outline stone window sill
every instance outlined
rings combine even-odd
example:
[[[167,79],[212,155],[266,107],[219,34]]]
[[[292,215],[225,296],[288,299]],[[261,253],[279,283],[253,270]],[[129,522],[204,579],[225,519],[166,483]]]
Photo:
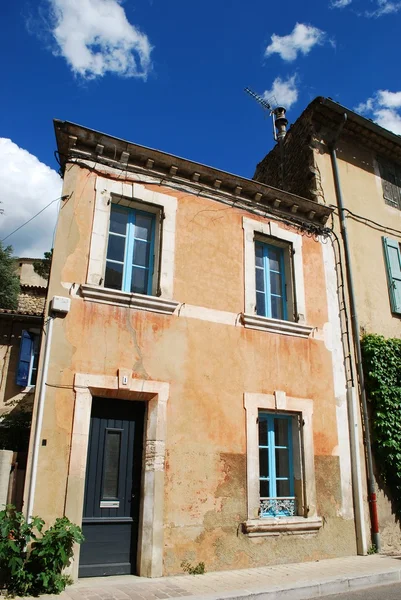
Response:
[[[270,318],[258,315],[254,315],[243,313],[242,316],[242,321],[245,328],[267,331],[273,333],[279,333],[285,335],[290,335],[304,338],[308,338],[313,331],[313,327],[300,323]]]
[[[178,302],[160,297],[125,292],[121,291],[88,284],[82,284],[80,288],[81,296],[88,301],[143,310],[165,314],[172,314],[179,304]]]
[[[243,523],[243,532],[251,537],[266,536],[277,536],[285,534],[296,535],[305,535],[316,534],[322,526],[322,519],[318,517],[314,517],[306,518],[298,516],[296,517],[277,517],[249,520]]]
[[[28,394],[30,393],[34,393],[35,391],[35,385],[29,385],[21,389],[20,393]]]

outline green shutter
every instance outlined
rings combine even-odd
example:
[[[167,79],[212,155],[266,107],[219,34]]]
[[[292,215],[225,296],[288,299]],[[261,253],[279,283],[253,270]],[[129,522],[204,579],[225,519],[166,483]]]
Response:
[[[396,208],[401,208],[401,203],[399,183],[399,179],[396,167],[388,163],[380,161],[379,164],[382,184],[383,194],[384,199],[387,204]]]
[[[383,236],[383,242],[386,261],[390,300],[391,304],[392,312],[397,313],[401,313],[401,259],[400,246],[398,241]]]

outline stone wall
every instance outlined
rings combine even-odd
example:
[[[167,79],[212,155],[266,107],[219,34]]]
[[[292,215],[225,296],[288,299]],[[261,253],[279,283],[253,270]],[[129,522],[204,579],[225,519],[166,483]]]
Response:
[[[314,144],[313,137],[312,113],[306,110],[296,122],[289,129],[283,143],[282,151],[277,143],[274,148],[257,166],[253,179],[262,183],[279,188],[306,198],[319,201],[319,194],[315,176],[316,168],[313,149]]]
[[[21,292],[18,299],[18,311],[30,314],[34,313],[38,314],[43,312],[45,303],[46,293],[46,288],[44,288],[33,286],[21,286]]]

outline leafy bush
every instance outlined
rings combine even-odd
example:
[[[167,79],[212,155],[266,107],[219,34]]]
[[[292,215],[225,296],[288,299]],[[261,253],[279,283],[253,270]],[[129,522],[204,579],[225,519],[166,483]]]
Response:
[[[9,505],[2,511],[0,511],[0,582],[2,587],[6,587],[10,594],[26,595],[30,591],[32,583],[32,574],[26,569],[27,557],[27,553],[26,548],[28,543],[38,538],[35,530],[40,533],[44,524],[43,520],[37,517],[33,518],[30,524],[27,523],[22,513],[15,511],[13,505]]]
[[[0,582],[10,595],[20,595],[59,594],[70,581],[69,577],[62,574],[62,570],[69,565],[73,552],[73,543],[82,543],[84,539],[80,528],[72,523],[65,517],[57,519],[52,527],[45,531],[41,537],[37,536],[42,532],[44,521],[38,517],[33,517],[30,523],[26,521],[22,513],[16,511],[12,505],[8,505],[0,514]]]
[[[362,348],[367,392],[372,408],[372,427],[374,452],[377,464],[380,469],[382,479],[389,489],[397,513],[401,518],[401,339],[387,339],[382,336],[369,334],[362,339]]]

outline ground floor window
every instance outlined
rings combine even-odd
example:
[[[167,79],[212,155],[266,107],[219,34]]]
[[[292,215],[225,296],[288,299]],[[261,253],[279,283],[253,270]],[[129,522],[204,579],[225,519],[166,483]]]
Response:
[[[296,514],[296,499],[294,493],[294,463],[292,438],[293,418],[289,415],[271,413],[259,410],[258,419],[259,451],[259,480],[260,502],[260,517],[283,516],[292,516]]]
[[[40,337],[39,333],[23,330],[21,336],[20,352],[16,375],[16,381],[17,385],[24,387],[36,385],[37,372],[39,355],[39,347]]]

